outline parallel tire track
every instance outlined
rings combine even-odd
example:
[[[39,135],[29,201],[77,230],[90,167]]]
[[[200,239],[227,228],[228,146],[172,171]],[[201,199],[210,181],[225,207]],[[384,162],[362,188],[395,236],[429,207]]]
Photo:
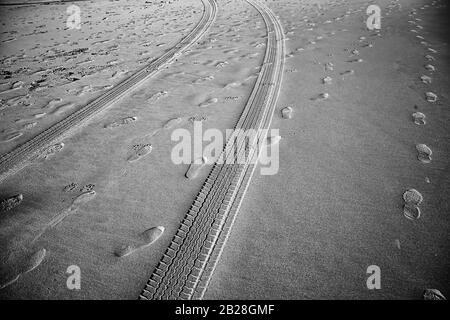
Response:
[[[26,142],[10,152],[0,157],[0,182],[27,166],[34,156],[47,147],[60,141],[68,136],[85,124],[99,113],[105,110],[143,82],[149,78],[155,75],[166,66],[174,61],[185,50],[194,43],[198,41],[207,31],[210,27],[215,19],[217,10],[217,5],[216,0],[202,0],[204,7],[202,18],[191,32],[178,43],[160,57],[154,60],[131,76],[115,86],[111,89],[83,107]]]
[[[261,143],[266,137],[267,131],[260,129],[269,129],[281,83],[284,64],[284,48],[283,31],[280,23],[272,12],[264,5],[255,0],[246,0],[260,13],[265,22],[268,35],[266,50],[263,64],[251,95],[237,124],[236,129],[256,129],[258,134],[249,139],[249,145],[245,142],[245,137],[239,132],[235,138],[229,140],[222,154],[223,158],[227,159],[224,164],[215,164],[191,207],[181,224],[169,247],[164,254],[139,298],[144,299],[198,299],[202,298],[229,234],[245,192],[255,168],[253,157],[257,157]],[[243,165],[232,162],[244,155],[248,155],[247,160]]]

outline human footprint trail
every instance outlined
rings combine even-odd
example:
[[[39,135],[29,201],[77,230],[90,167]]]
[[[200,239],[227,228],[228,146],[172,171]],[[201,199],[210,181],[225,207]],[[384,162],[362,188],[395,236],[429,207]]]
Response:
[[[214,21],[216,13],[216,0],[202,0],[205,9],[202,18],[194,28],[179,42],[159,57],[94,100],[70,114],[59,122],[39,134],[16,148],[10,152],[0,157],[0,182],[24,168],[30,163],[30,159],[40,150],[52,144],[54,144],[73,134],[75,130],[84,125],[95,116],[109,107],[141,84],[146,80],[155,75],[176,59],[187,49],[193,44],[197,42],[208,30]]]

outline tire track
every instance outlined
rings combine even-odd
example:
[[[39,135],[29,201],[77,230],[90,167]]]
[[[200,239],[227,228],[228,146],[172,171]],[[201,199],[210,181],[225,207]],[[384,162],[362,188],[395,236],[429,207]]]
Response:
[[[146,80],[155,75],[167,65],[174,61],[186,49],[201,38],[210,27],[215,19],[217,8],[216,0],[202,0],[204,7],[202,18],[192,31],[177,44],[161,56],[154,60],[131,76],[115,86],[111,89],[86,105],[26,142],[7,154],[1,156],[0,161],[0,182],[27,166],[34,156],[47,147],[51,145],[59,142],[84,125],[95,116],[109,107]]]
[[[258,134],[249,141],[249,146],[245,141],[245,137],[238,133],[236,137],[228,141],[222,154],[226,161],[222,164],[216,163],[190,209],[186,215],[171,243],[157,266],[139,298],[144,299],[201,299],[206,289],[214,268],[218,261],[246,190],[256,166],[251,163],[259,153],[260,142],[266,138],[267,131],[261,129],[269,128],[272,118],[281,83],[284,64],[284,38],[282,26],[273,13],[264,5],[255,0],[246,0],[260,13],[265,22],[268,36],[265,56],[261,70],[249,99],[235,129],[256,129]],[[236,164],[236,160],[248,154],[246,164]]]

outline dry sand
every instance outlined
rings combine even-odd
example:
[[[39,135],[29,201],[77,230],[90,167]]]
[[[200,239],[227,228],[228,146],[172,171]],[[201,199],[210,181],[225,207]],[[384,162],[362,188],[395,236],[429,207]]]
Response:
[[[274,298],[295,299],[420,299],[424,288],[435,287],[449,295],[449,193],[450,189],[449,152],[449,77],[448,22],[448,5],[444,2],[420,1],[377,1],[383,11],[380,37],[366,30],[364,22],[365,1],[339,1],[335,2],[313,1],[268,1],[269,5],[281,18],[289,39],[287,45],[293,56],[286,59],[286,70],[279,102],[279,110],[290,105],[294,110],[294,117],[289,120],[283,119],[281,113],[273,121],[272,128],[280,128],[280,172],[273,176],[254,176],[219,264],[204,298],[231,299]],[[414,222],[403,216],[403,192],[411,188],[419,189],[424,198],[421,217]],[[368,290],[366,285],[368,265],[378,265],[381,270],[381,290]],[[426,142],[435,156],[429,165],[418,161],[415,145]],[[427,119],[426,126],[415,125],[410,115],[417,111],[423,112]],[[424,69],[427,54],[433,54],[436,72],[431,73]],[[425,101],[425,91],[433,91],[439,96],[438,104]],[[324,92],[329,93],[329,99],[322,101],[310,101],[312,97]],[[423,74],[433,78],[432,85],[420,82]],[[421,34],[429,44],[424,47],[416,37]],[[332,84],[321,84],[321,78],[332,77]],[[333,64],[333,70],[325,70],[328,62]],[[364,59],[359,63],[346,62],[356,59]],[[348,70],[354,70],[353,74],[341,74]],[[438,53],[432,53],[426,48],[434,48]],[[356,56],[350,53],[355,49],[360,53]],[[416,14],[409,15],[415,9]]]
[[[281,0],[264,2],[278,15],[286,34],[287,57],[282,87],[271,128],[280,128],[280,171],[274,176],[261,176],[257,168],[220,261],[204,298],[377,299],[418,299],[425,288],[436,288],[449,297],[449,190],[449,67],[447,23],[448,7],[445,1],[378,1],[382,14],[381,32],[368,31],[365,24],[368,1]],[[264,55],[266,38],[265,24],[257,11],[243,0],[219,1],[217,18],[207,34],[168,68],[91,121],[87,126],[37,158],[31,165],[0,184],[0,199],[23,193],[21,205],[0,214],[0,285],[17,279],[0,291],[1,299],[136,299],[156,266],[209,172],[211,159],[187,180],[188,164],[174,165],[169,157],[175,144],[169,137],[176,127],[193,131],[193,120],[203,120],[203,129],[216,128],[222,131],[235,125],[253,87]],[[67,4],[0,7],[3,30],[0,36],[2,73],[0,79],[1,116],[0,121],[0,154],[10,151],[81,106],[178,42],[201,18],[203,4],[197,0],[167,1],[97,1],[75,2],[82,10],[81,30],[66,29]],[[403,192],[416,188],[423,197],[417,221],[405,218]],[[125,244],[141,248],[143,231],[160,226],[165,230],[155,241],[130,255],[116,256]],[[381,267],[381,290],[366,289],[367,269],[371,264]],[[81,290],[68,290],[66,269],[73,264],[81,268]],[[432,160],[425,164],[419,160],[417,146],[422,143],[432,150]],[[34,270],[22,274],[37,252],[45,255]],[[413,113],[424,113],[425,125],[414,124]],[[426,100],[426,91],[437,94],[435,104]],[[290,118],[281,116],[285,107],[291,107]],[[431,84],[420,78],[425,75],[431,78]]]

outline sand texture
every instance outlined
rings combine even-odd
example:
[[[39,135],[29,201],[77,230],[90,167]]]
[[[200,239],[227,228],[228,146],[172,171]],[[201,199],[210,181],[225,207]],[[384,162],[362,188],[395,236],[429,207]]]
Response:
[[[0,0],[0,66],[0,299],[415,299],[440,300],[450,296],[450,215],[450,148],[449,5],[445,0],[377,0],[381,12],[381,29],[368,30],[366,8],[376,2],[365,0],[168,0],[162,1],[104,0],[82,1]],[[213,155],[198,154],[194,139],[188,163],[173,162],[177,133],[198,134],[198,128],[224,133],[228,129],[257,130],[257,135],[248,142],[236,139],[237,150],[230,151],[231,140]],[[263,161],[251,162],[265,150],[278,154],[277,172],[267,175]],[[71,4],[81,8],[81,28],[68,28],[66,10]],[[367,288],[368,267],[375,265],[381,269],[381,289]],[[66,286],[70,267],[79,266],[81,278],[79,290]],[[219,159],[234,160],[245,157],[245,163],[221,164]]]

